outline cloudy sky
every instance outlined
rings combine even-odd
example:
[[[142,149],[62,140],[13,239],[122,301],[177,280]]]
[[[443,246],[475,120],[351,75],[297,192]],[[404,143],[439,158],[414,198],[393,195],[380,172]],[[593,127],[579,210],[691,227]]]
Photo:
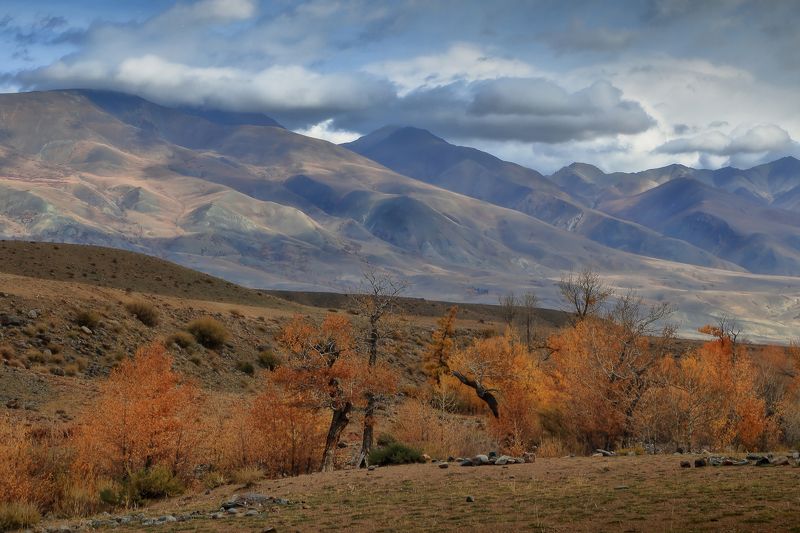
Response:
[[[608,2],[556,0],[496,1],[440,0],[313,0],[309,1],[207,0],[192,1],[140,0],[3,0],[0,4],[0,92],[63,88],[103,88],[131,92],[160,103],[265,112],[293,130],[341,143],[388,124],[421,126],[451,141],[483,149],[547,173],[573,161],[592,162],[607,171],[644,169],[676,162],[710,168],[730,165],[745,167],[785,155],[800,155],[800,3],[795,0],[750,1],[742,0],[639,0]]]

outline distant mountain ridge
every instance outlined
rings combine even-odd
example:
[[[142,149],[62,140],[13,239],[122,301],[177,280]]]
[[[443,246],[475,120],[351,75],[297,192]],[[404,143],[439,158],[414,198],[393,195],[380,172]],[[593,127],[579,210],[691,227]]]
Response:
[[[409,295],[455,301],[493,302],[508,290],[536,290],[545,305],[559,306],[555,283],[564,272],[589,265],[618,287],[639,289],[647,299],[676,302],[685,332],[709,320],[712,314],[735,306],[753,337],[776,338],[791,330],[800,311],[800,288],[797,229],[795,159],[744,171],[698,171],[678,166],[635,174],[606,174],[587,164],[574,164],[550,177],[471,148],[459,147],[421,129],[390,126],[342,147],[292,132],[265,115],[170,108],[133,96],[103,91],[68,90],[0,95],[0,237],[103,245],[144,252],[249,286],[277,289],[349,291],[367,263],[405,278],[413,285]]]

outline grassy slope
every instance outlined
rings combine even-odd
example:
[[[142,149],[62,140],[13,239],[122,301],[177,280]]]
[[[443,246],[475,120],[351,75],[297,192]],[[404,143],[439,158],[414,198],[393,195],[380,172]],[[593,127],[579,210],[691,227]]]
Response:
[[[703,469],[680,469],[680,457],[666,456],[540,459],[535,464],[473,468],[453,467],[443,470],[432,464],[381,468],[373,472],[350,470],[265,481],[246,490],[286,498],[298,503],[276,508],[260,516],[200,520],[159,527],[159,531],[263,531],[272,526],[278,531],[559,531],[767,531],[796,531],[800,520],[800,499],[795,491],[800,469],[789,467],[707,467]],[[244,488],[227,486],[190,500],[178,499],[161,502],[147,510],[147,515],[216,509],[222,500]],[[476,498],[474,503],[465,502],[467,494]]]

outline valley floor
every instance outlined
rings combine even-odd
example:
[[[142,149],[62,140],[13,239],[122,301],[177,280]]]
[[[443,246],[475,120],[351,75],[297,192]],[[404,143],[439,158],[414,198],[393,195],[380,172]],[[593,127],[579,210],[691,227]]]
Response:
[[[432,464],[378,468],[374,471],[350,470],[265,481],[248,489],[226,486],[195,498],[186,496],[158,503],[143,511],[149,516],[213,510],[234,493],[255,492],[291,500],[288,506],[276,506],[257,516],[195,520],[149,527],[151,531],[282,531],[534,531],[800,531],[800,495],[796,490],[800,476],[800,467],[715,467],[681,469],[679,456],[635,457],[538,459],[534,464],[471,468],[453,466],[443,470]],[[474,502],[467,502],[467,496],[474,496]]]

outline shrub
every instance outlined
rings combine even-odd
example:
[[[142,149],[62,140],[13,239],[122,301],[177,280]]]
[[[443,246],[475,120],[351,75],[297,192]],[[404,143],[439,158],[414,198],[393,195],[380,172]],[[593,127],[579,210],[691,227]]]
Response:
[[[127,500],[130,502],[136,502],[147,499],[156,499],[173,496],[180,494],[184,491],[184,487],[180,480],[165,466],[160,465],[149,469],[142,469],[133,474],[130,478],[123,486],[126,493]]]
[[[377,438],[376,442],[378,446],[383,447],[388,446],[397,442],[397,439],[392,435],[388,433],[381,433]]]
[[[251,376],[254,374],[255,370],[254,366],[251,362],[247,361],[236,361],[235,368],[239,371]]]
[[[261,469],[254,467],[243,467],[232,472],[231,477],[232,481],[237,484],[243,485],[246,487],[250,487],[259,481],[264,478],[264,473]]]
[[[384,447],[378,447],[372,450],[369,456],[369,463],[382,466],[392,464],[394,465],[424,462],[420,451],[410,447],[401,443],[396,442]]]
[[[281,359],[270,350],[264,350],[259,353],[258,358],[258,364],[263,368],[267,369],[271,371],[279,367],[281,363]]]
[[[196,343],[193,335],[187,332],[180,331],[172,334],[166,340],[168,346],[174,344],[178,346],[183,349],[187,349]]]
[[[184,486],[180,479],[173,475],[167,467],[159,465],[154,467],[139,470],[135,472],[127,479],[121,483],[107,485],[99,489],[99,500],[103,503],[109,505],[134,505],[143,501],[169,497],[181,494],[184,490]]]
[[[129,302],[125,307],[127,311],[145,325],[149,327],[153,327],[157,325],[159,321],[159,313],[156,307],[152,304],[142,301]]]
[[[198,343],[207,348],[212,349],[221,347],[228,340],[228,333],[224,325],[218,321],[210,317],[203,317],[195,320],[188,324],[187,331],[192,334]]]
[[[202,480],[203,486],[207,489],[212,490],[220,486],[224,485],[227,481],[224,475],[219,472],[213,471],[207,473],[203,475]]]
[[[89,310],[80,310],[76,315],[74,321],[78,326],[84,326],[91,329],[95,328],[99,325],[101,316],[97,312]]]
[[[40,519],[40,515],[36,507],[32,504],[15,502],[9,503],[0,503],[0,531],[16,530],[30,527],[38,523]]]

